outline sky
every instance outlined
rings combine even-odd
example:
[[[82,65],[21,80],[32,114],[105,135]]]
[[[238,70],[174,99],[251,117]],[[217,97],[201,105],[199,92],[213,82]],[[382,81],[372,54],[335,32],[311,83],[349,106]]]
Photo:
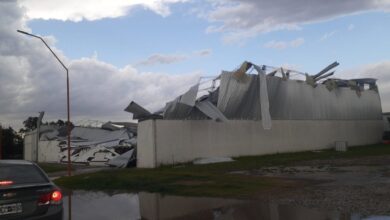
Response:
[[[383,111],[390,111],[390,0],[311,0],[276,0],[272,1],[262,0],[126,0],[119,1],[105,0],[67,0],[0,0],[0,117],[0,122],[3,126],[22,127],[23,120],[30,116],[37,116],[39,111],[45,111],[44,121],[66,119],[66,84],[65,71],[40,40],[15,32],[20,29],[43,37],[69,69],[71,101],[71,120],[77,123],[91,120],[106,121],[131,121],[131,115],[123,110],[132,99],[151,111],[157,110],[198,82],[200,76],[216,76],[223,70],[233,70],[246,60],[260,65],[281,66],[312,74],[316,73],[334,61],[340,62],[335,78],[377,78]]]

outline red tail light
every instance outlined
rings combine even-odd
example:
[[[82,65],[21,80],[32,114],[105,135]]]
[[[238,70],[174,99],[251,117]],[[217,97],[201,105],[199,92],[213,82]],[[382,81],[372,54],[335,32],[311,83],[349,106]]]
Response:
[[[13,181],[9,180],[1,180],[0,182],[0,186],[6,186],[14,184],[13,183]]]
[[[59,191],[57,190],[50,193],[45,194],[40,197],[38,201],[38,205],[47,205],[51,203],[52,204],[59,204],[61,202],[62,198],[62,193]]]
[[[54,191],[51,195],[51,201],[57,202],[61,201],[62,197],[62,193],[61,192],[57,190],[58,191]]]

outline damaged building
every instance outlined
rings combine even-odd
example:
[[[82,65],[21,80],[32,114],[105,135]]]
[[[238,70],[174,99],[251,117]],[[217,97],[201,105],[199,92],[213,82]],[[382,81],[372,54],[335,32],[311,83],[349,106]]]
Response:
[[[91,127],[73,127],[71,131],[70,143],[71,149],[71,161],[74,163],[89,165],[106,165],[118,167],[125,167],[135,165],[136,148],[137,142],[136,138],[137,134],[137,123],[109,122],[102,125],[101,128]],[[67,146],[67,136],[66,127],[60,127],[53,125],[45,125],[39,128],[39,138],[37,143],[37,129],[26,134],[24,140],[24,159],[31,161],[65,163],[68,161]]]
[[[157,167],[164,164],[172,164],[188,162],[201,158],[220,157],[233,157],[331,148],[338,144],[353,146],[377,143],[381,141],[383,129],[381,101],[379,96],[376,80],[371,78],[355,79],[340,79],[331,77],[335,74],[334,68],[339,65],[336,61],[318,73],[313,75],[293,70],[256,65],[249,62],[245,62],[234,71],[224,71],[219,75],[209,80],[207,88],[202,88],[202,82],[195,85],[186,92],[165,105],[161,110],[152,113],[136,103],[132,101],[125,110],[133,114],[133,118],[139,120],[137,141],[138,145],[137,154],[137,167]]]

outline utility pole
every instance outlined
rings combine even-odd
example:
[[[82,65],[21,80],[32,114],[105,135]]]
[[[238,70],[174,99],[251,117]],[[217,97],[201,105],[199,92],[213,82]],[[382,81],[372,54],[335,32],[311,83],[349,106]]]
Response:
[[[70,117],[70,94],[69,89],[70,91],[69,80],[69,70],[59,58],[55,53],[49,46],[42,37],[30,33],[24,32],[26,31],[17,30],[17,32],[36,38],[42,41],[42,42],[50,51],[57,60],[65,70],[66,72],[66,78],[67,98],[67,138],[68,158],[68,176],[71,176],[71,172],[70,145],[71,126]]]
[[[2,127],[0,123],[0,159],[3,159],[2,152],[3,149],[2,144],[2,138],[3,140],[2,135],[3,137],[2,132]]]
[[[36,161],[38,164],[39,160],[39,146],[40,132],[40,128],[42,120],[44,114],[43,110],[42,112],[39,112],[39,116],[37,121],[36,136],[36,153],[35,151],[36,155],[35,155],[36,157]]]

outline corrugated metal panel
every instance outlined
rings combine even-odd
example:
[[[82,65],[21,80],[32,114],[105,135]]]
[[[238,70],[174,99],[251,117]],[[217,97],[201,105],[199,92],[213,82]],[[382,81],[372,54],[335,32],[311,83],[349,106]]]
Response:
[[[264,129],[271,129],[272,125],[270,113],[269,109],[269,98],[268,94],[267,77],[264,71],[259,67],[255,65],[254,68],[258,71],[259,85],[260,88],[259,91],[261,111],[262,124]]]
[[[163,116],[164,116],[164,119],[185,119],[189,117],[191,112],[194,107],[192,107],[188,105],[180,103],[180,96],[173,101],[167,103],[165,108]]]
[[[123,110],[125,111],[133,114],[133,118],[136,119],[141,119],[147,117],[151,115],[151,113],[135,102],[133,101]]]
[[[259,94],[258,75],[246,75],[237,80],[233,75],[233,72],[223,72],[221,75],[221,80],[219,90],[219,94],[217,106],[220,111],[229,119],[261,119],[260,104]]]
[[[180,103],[186,104],[186,105],[190,106],[194,106],[195,104],[198,91],[199,87],[199,84],[195,84],[197,85],[191,87],[187,92],[182,95],[180,99]]]
[[[248,74],[239,71],[231,72],[223,71],[219,78],[220,82],[219,88],[207,97],[199,99],[196,103],[207,100],[214,104],[227,119],[252,120],[258,120],[263,119],[263,128],[271,128],[271,120],[381,120],[382,116],[381,104],[379,94],[376,89],[358,91],[354,90],[349,87],[339,87],[335,86],[332,90],[328,90],[325,85],[319,84],[314,87],[303,81],[283,79],[275,76],[265,75],[263,70],[254,64],[254,67],[259,74]],[[184,95],[167,104],[164,113],[164,119],[207,119],[207,114],[193,107],[199,85],[195,85]],[[246,71],[248,66],[244,66]]]
[[[364,90],[358,95],[356,91],[349,88],[337,88],[330,91],[323,85],[317,85],[315,88],[301,81],[289,80],[284,80],[278,77],[267,76],[267,89],[268,93],[270,114],[272,119],[289,120],[336,120],[340,119],[349,120],[364,120],[381,119],[382,109],[379,94],[374,90]],[[219,91],[218,105],[217,106],[224,115],[229,119],[252,119],[257,120],[261,119],[260,101],[259,96],[260,92],[258,75],[250,74],[239,80],[235,78],[231,72],[223,72],[221,76],[221,83]]]
[[[221,113],[217,107],[210,102],[206,100],[205,101],[199,102],[196,103],[196,106],[199,110],[210,118],[217,121],[221,121],[225,122],[229,120]]]
[[[267,77],[270,105],[270,111],[272,119],[310,120],[336,120],[340,119],[349,120],[369,120],[381,119],[381,115],[382,111],[379,93],[373,90],[369,90],[361,91],[359,96],[356,91],[349,88],[337,88],[330,91],[323,85],[318,85],[314,88],[306,83],[292,80],[285,81],[277,77]]]

